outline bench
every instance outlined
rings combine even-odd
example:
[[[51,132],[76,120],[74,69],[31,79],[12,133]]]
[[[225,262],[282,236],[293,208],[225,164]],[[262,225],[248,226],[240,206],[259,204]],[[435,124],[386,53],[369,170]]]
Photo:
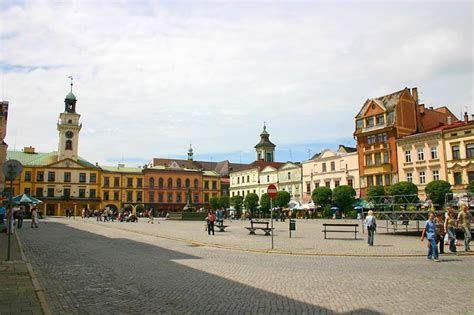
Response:
[[[354,233],[355,235],[355,239],[357,239],[357,236],[359,224],[352,224],[338,223],[340,224],[332,223],[325,223],[323,224],[324,230],[321,232],[324,232],[324,239],[328,239],[327,238],[326,234],[331,232],[344,233]],[[328,227],[334,227],[339,229],[328,229]],[[352,228],[350,229],[341,229],[343,228]],[[351,229],[354,228],[353,230]]]
[[[225,232],[225,229],[229,226],[227,225],[222,224],[224,223],[223,220],[219,220],[217,221],[216,222],[215,227],[219,228],[219,231],[217,232]]]
[[[254,232],[259,229],[260,230],[264,231],[266,237],[271,235],[272,228],[269,227],[269,222],[267,221],[255,221],[251,220],[250,222],[251,226],[249,227],[244,227],[249,230],[249,234],[253,235],[257,234]],[[257,227],[253,225],[263,225],[266,227]]]

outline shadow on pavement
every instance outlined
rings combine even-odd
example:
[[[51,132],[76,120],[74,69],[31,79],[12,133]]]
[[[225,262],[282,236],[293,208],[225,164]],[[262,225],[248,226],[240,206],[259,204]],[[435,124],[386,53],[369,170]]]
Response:
[[[23,241],[25,252],[40,280],[53,313],[76,313],[109,314],[126,313],[130,314],[173,313],[334,313],[330,310],[316,305],[304,303],[281,295],[275,294],[179,264],[175,260],[197,259],[201,258],[170,250],[156,246],[121,238],[110,238],[76,229],[57,223],[49,223],[36,230],[23,230],[20,235]],[[356,309],[351,314],[379,314],[367,309]]]

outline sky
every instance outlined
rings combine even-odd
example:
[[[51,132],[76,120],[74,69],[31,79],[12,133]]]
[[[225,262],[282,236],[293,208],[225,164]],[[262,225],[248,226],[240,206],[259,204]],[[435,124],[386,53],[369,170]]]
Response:
[[[276,161],[302,161],[326,148],[337,149],[339,144],[353,145],[354,118],[366,99],[381,96],[409,87],[418,87],[421,101],[428,106],[448,106],[458,117],[463,110],[474,114],[473,94],[473,2],[439,1],[362,2],[358,1],[213,1],[16,1],[0,0],[0,100],[10,101],[7,140],[10,150],[32,145],[40,152],[57,151],[58,137],[56,126],[59,115],[64,109],[64,99],[69,90],[69,75],[74,77],[73,90],[83,125],[80,137],[79,154],[89,161],[107,165],[122,163],[132,166],[143,165],[154,157],[185,158],[191,142],[197,159],[248,163],[255,159],[254,145],[258,143],[264,120],[272,142],[276,144]]]

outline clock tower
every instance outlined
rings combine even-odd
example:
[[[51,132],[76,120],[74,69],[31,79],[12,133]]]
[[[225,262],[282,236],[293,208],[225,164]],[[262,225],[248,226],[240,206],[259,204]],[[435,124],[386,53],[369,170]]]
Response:
[[[78,153],[79,133],[82,127],[80,121],[80,115],[76,111],[76,104],[77,100],[75,96],[72,92],[73,83],[72,81],[72,77],[70,77],[71,81],[70,86],[71,86],[70,91],[66,96],[65,101],[65,108],[64,112],[60,113],[59,120],[57,124],[57,129],[59,132],[58,160],[63,160],[67,158],[74,160],[78,160]]]

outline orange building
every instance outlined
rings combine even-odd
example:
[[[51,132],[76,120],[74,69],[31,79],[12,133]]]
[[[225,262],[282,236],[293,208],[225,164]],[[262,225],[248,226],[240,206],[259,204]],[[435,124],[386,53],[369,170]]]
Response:
[[[358,114],[355,118],[356,126],[354,136],[357,140],[357,147],[359,162],[359,166],[361,194],[365,195],[366,188],[375,185],[387,186],[399,181],[398,176],[397,146],[396,140],[404,136],[415,134],[442,125],[458,120],[446,107],[435,108],[425,108],[424,104],[419,104],[417,88],[405,89],[380,97],[367,100]]]

